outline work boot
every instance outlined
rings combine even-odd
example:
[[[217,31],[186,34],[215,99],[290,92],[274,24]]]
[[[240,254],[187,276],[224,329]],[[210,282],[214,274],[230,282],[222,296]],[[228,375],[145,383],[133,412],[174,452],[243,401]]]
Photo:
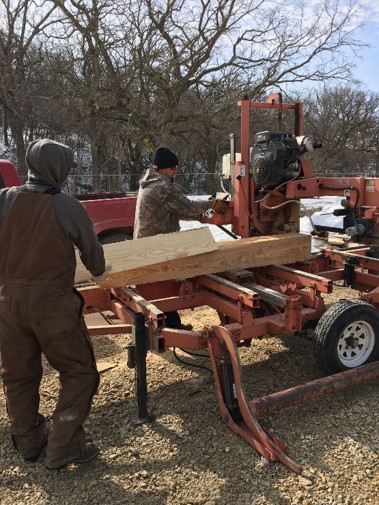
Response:
[[[193,329],[193,325],[189,324],[185,324],[181,323],[179,327],[179,329],[188,331],[192,331]]]
[[[25,461],[31,462],[34,463],[37,461],[43,452],[47,444],[48,438],[48,431],[45,431],[44,438],[42,442],[42,444],[40,448],[34,456],[26,457],[24,457]]]
[[[24,435],[17,435],[11,434],[12,443],[14,447],[23,457],[25,461],[32,462],[36,462],[46,446],[48,439],[48,431],[46,427],[44,416],[39,414],[37,423],[31,431]]]
[[[82,454],[78,457],[70,460],[63,464],[56,466],[51,466],[45,463],[45,467],[50,470],[59,470],[64,468],[70,464],[80,464],[89,462],[97,457],[100,453],[100,449],[94,444],[87,444]]]
[[[39,458],[40,456],[47,444],[48,437],[48,433],[46,431],[44,437],[42,441],[40,446],[33,455],[23,456],[24,460],[28,462],[36,462]],[[11,437],[12,443],[15,449],[19,451],[19,447],[13,434]]]
[[[179,313],[176,311],[165,312],[166,319],[165,321],[165,325],[167,328],[178,329],[180,328],[181,321]]]

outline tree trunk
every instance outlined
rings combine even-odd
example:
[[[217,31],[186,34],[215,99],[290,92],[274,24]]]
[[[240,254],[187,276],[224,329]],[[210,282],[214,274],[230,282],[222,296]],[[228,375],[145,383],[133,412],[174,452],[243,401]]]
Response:
[[[131,141],[128,141],[126,146],[128,154],[129,160],[129,191],[138,191],[139,187],[139,181],[142,175],[141,170],[141,163],[142,153],[140,145],[133,145]]]
[[[96,138],[92,138],[94,139],[91,139],[91,147],[92,169],[92,191],[97,194],[100,190],[99,166],[99,155],[98,142]]]
[[[14,114],[10,114],[9,121],[12,137],[15,142],[16,146],[16,155],[17,159],[16,163],[19,174],[22,179],[25,180],[27,176],[27,166],[25,161],[26,149],[23,137],[24,125],[20,117]]]
[[[8,122],[8,109],[5,105],[3,108],[3,122],[4,140],[4,145],[7,147],[9,147],[8,128],[9,127]]]

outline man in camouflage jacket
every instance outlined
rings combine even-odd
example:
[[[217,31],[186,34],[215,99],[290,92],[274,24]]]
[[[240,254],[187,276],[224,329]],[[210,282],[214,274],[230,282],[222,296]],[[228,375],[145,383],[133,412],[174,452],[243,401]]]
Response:
[[[192,200],[185,195],[181,187],[174,182],[178,167],[178,160],[175,154],[166,148],[159,148],[155,154],[152,167],[148,169],[145,175],[140,182],[140,188],[138,193],[134,229],[134,238],[141,238],[166,233],[176,232],[180,230],[179,220],[189,220],[197,218],[209,209],[213,209],[217,212],[224,212],[228,204],[222,200],[216,199],[196,201]]]
[[[216,212],[224,213],[229,203],[216,198],[197,201],[192,200],[185,195],[181,187],[174,182],[178,167],[178,160],[176,155],[167,148],[161,147],[155,153],[152,167],[148,169],[141,181],[137,199],[134,228],[134,239],[180,231],[179,221],[196,219],[210,208]],[[166,313],[166,327],[182,328],[178,312]]]

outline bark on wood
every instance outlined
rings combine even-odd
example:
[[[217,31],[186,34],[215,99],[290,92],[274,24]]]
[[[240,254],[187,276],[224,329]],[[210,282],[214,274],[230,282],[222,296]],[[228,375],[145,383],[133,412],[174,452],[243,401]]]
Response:
[[[218,250],[192,256],[180,257],[175,259],[128,270],[111,273],[107,280],[98,285],[104,288],[118,287],[148,283],[172,279],[182,280],[204,274],[216,273],[231,269],[249,268],[274,264],[286,264],[309,259],[311,255],[311,236],[295,233],[248,238],[230,241],[218,242]],[[112,258],[108,257],[108,261],[112,264]]]

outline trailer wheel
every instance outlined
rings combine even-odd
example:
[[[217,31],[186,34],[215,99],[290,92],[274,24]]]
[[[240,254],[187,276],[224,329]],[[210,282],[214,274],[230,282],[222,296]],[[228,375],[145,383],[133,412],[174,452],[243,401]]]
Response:
[[[121,232],[113,232],[108,234],[107,234],[100,237],[99,240],[101,244],[107,244],[119,242],[122,242],[126,240],[131,240],[132,238],[133,237],[129,234]]]
[[[323,371],[329,374],[336,373],[362,365],[379,359],[379,313],[371,304],[358,300],[342,300],[330,307],[321,317],[315,329],[314,346],[314,353],[317,364]]]

